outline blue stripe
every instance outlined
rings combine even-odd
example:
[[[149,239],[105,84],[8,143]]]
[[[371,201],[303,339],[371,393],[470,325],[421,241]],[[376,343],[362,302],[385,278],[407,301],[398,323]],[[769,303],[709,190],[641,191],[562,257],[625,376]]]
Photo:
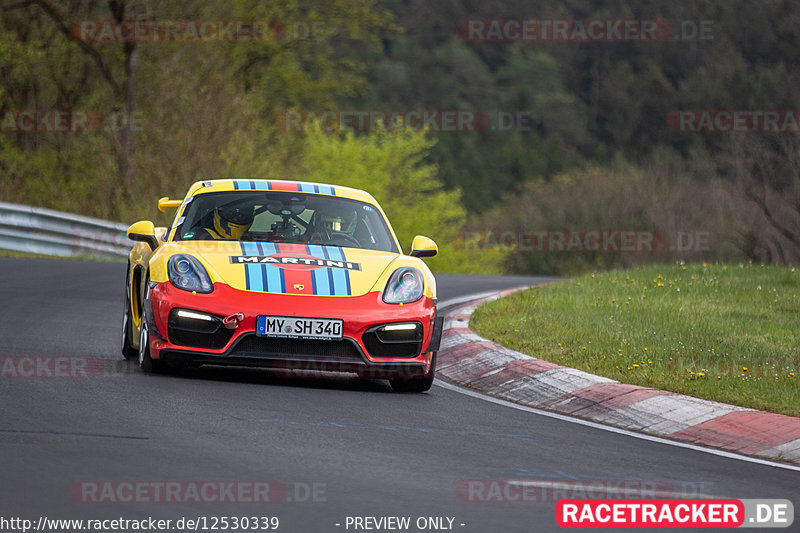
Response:
[[[312,277],[313,294],[318,295],[331,296],[331,288],[325,268],[319,268],[311,271]],[[325,247],[318,245],[307,245],[306,247],[308,255],[319,258],[326,258]]]
[[[239,189],[239,185],[237,181],[235,180],[233,180],[234,191]]]
[[[312,193],[328,195],[335,196],[335,188],[331,186],[322,185],[306,182],[298,182],[298,188],[299,192]]]
[[[272,264],[264,264],[264,273],[267,287],[265,292],[276,293],[285,293],[285,284],[283,281],[283,270],[280,268]],[[279,252],[278,246],[274,243],[259,243],[263,254],[269,256]]]
[[[329,294],[335,296],[337,296],[335,289],[335,285],[333,275],[333,269],[329,268],[326,268],[329,288]]]
[[[245,265],[246,290],[251,290],[251,285],[250,276],[249,265]],[[242,255],[247,255],[246,248],[246,243],[242,241],[241,245]]]
[[[345,260],[344,254],[341,247],[330,246],[325,248],[328,253],[328,257],[333,260],[341,261]]]
[[[351,292],[349,273],[346,269],[333,268],[329,268],[330,273],[329,277],[331,285],[331,289],[334,296],[349,296]],[[323,248],[327,258],[337,261],[345,261],[346,259],[343,251],[340,247],[331,246]]]
[[[317,245],[307,245],[307,250],[308,248],[309,255],[316,257],[325,257],[324,248],[323,246]]]
[[[332,295],[331,293],[332,285],[329,279],[328,271],[331,269],[323,268],[312,270],[312,283],[315,288],[315,294],[319,295],[328,296]]]
[[[334,296],[345,296],[349,295],[348,287],[348,283],[346,277],[347,270],[336,268],[330,268],[332,275],[334,287]]]
[[[261,255],[273,255],[278,253],[278,249],[276,243],[263,242],[265,243],[258,243],[259,249],[261,251]]]
[[[247,285],[249,290],[263,292],[264,288],[264,278],[261,272],[261,265],[253,264],[246,264]],[[250,243],[246,242],[241,244],[245,255],[248,256],[258,256],[260,251],[256,243]]]

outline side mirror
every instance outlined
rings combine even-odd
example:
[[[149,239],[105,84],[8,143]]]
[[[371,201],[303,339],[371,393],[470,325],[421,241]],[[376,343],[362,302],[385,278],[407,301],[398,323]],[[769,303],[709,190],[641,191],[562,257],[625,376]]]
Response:
[[[418,235],[413,238],[410,255],[413,257],[430,257],[435,256],[438,252],[438,248],[435,242],[431,239],[427,237]]]
[[[181,206],[183,200],[172,200],[167,197],[162,197],[158,202],[158,207],[159,211],[164,212],[170,208],[177,208]]]
[[[147,243],[153,251],[158,245],[158,241],[155,232],[155,228],[153,222],[145,220],[146,221],[140,221],[133,224],[127,229],[127,237],[132,240]]]

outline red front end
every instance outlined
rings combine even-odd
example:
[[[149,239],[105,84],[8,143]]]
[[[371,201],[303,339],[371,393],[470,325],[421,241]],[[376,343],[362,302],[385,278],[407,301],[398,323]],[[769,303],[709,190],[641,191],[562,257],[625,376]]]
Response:
[[[238,290],[218,282],[210,294],[193,293],[175,288],[170,282],[156,284],[150,291],[151,318],[150,323],[150,352],[153,359],[179,364],[204,364],[271,367],[298,370],[353,372],[365,377],[383,378],[420,376],[428,372],[441,335],[441,319],[437,319],[435,302],[429,297],[404,305],[383,303],[380,291],[354,297],[318,296],[276,294]],[[342,339],[278,338],[257,334],[257,324],[259,315],[272,316],[342,320]]]

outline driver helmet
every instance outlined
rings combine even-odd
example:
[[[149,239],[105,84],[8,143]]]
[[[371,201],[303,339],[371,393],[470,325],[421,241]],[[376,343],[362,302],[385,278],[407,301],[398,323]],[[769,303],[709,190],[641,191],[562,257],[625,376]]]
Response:
[[[320,210],[315,215],[315,226],[320,230],[324,229],[328,232],[346,233],[350,234],[354,230],[355,214],[352,210],[339,210],[335,212],[325,211]]]
[[[239,240],[245,232],[249,230],[253,222],[254,216],[254,209],[252,205],[241,205],[237,206],[228,204],[217,207],[214,211],[213,216],[213,229],[220,239],[226,239]]]

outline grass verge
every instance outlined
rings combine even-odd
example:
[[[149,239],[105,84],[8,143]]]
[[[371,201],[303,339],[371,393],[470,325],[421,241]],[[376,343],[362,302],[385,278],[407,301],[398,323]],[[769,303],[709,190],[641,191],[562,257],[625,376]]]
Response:
[[[627,383],[666,390],[712,400],[800,417],[800,268],[766,265],[695,265],[649,266],[648,267],[592,274],[518,292],[481,307],[473,315],[469,326],[480,335],[508,347],[545,360]]]

